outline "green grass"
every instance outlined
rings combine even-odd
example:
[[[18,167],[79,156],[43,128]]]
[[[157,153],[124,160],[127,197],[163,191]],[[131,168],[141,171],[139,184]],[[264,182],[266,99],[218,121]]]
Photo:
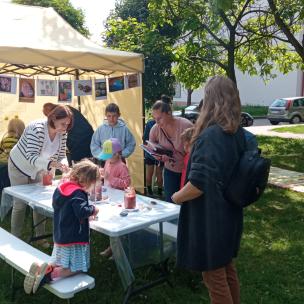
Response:
[[[289,139],[277,137],[261,136],[257,136],[259,146],[262,150],[263,156],[270,158],[272,162],[272,166],[294,171],[300,172],[304,172],[304,153],[303,155],[304,147],[304,140],[296,139]]]
[[[297,126],[285,127],[273,128],[272,131],[274,131],[282,133],[286,132],[298,134],[304,134],[304,125],[299,125],[301,126]]]
[[[253,117],[258,116],[266,116],[268,111],[268,107],[266,106],[262,106],[246,105],[242,105],[242,111],[251,114]]]
[[[255,304],[259,303],[276,304],[303,304],[304,292],[303,284],[304,232],[304,196],[290,191],[273,188],[268,188],[260,201],[244,210],[244,232],[239,256],[236,262],[241,284],[241,304]],[[205,304],[209,303],[207,291],[201,282],[201,274],[175,269],[173,257],[170,263],[170,278],[173,288],[166,284],[158,286],[146,291],[131,299],[130,303],[156,303],[161,304],[178,303],[198,303]],[[99,251],[108,245],[108,239],[101,234],[93,231],[92,236],[91,268],[89,273],[96,278],[96,286],[89,294],[89,303],[121,303],[123,291],[114,262],[105,259],[99,256]],[[0,259],[0,304],[10,304],[10,267]],[[50,293],[43,289],[33,296],[27,296],[21,289],[17,291],[15,303],[30,304],[49,303]],[[156,276],[157,272],[152,267],[143,267],[136,270],[136,276],[140,283],[147,282],[149,278]],[[80,293],[73,299],[73,303],[84,303],[86,294]],[[9,216],[0,225],[8,229],[9,225]],[[17,281],[21,285],[24,277],[20,274]],[[55,303],[66,303],[62,300],[56,299]],[[26,234],[28,234],[29,222],[27,224]]]

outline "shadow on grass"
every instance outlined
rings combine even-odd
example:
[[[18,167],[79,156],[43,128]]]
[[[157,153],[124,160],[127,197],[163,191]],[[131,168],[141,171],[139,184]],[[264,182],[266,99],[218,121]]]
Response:
[[[260,201],[244,210],[244,232],[239,257],[236,261],[241,283],[241,304],[250,304],[264,303],[271,304],[298,304],[303,303],[304,295],[303,280],[304,268],[303,264],[304,252],[303,236],[304,232],[304,196],[290,191],[273,188],[268,188]],[[168,284],[163,284],[146,291],[131,299],[129,303],[169,303],[191,304],[196,303],[207,304],[209,301],[207,292],[201,281],[201,274],[176,269],[173,257],[169,264],[171,288]],[[91,268],[89,274],[95,278],[96,282],[95,288],[89,292],[89,303],[121,303],[123,298],[123,290],[117,270],[114,262],[103,258],[98,253],[108,245],[108,238],[99,233],[93,231],[91,237]],[[10,304],[10,268],[0,259],[0,304]],[[17,293],[15,303],[29,304],[40,303],[50,303],[50,293],[42,288],[35,296],[28,296],[21,290]],[[138,283],[144,283],[157,276],[157,271],[152,267],[141,267],[134,272]],[[73,303],[85,303],[85,293],[80,293],[73,299]],[[9,224],[9,216],[0,225],[8,230]],[[24,277],[19,274],[18,282],[21,286]],[[25,235],[29,235],[29,223],[26,224]],[[55,303],[65,303],[65,301],[56,298]]]

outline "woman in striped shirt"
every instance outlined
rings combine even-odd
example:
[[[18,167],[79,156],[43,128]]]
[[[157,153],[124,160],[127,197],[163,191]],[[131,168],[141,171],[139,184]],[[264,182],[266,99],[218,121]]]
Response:
[[[43,173],[57,169],[65,172],[66,166],[60,162],[66,157],[66,147],[67,131],[73,126],[73,115],[71,111],[67,106],[54,104],[50,103],[46,103],[43,108],[43,113],[47,116],[47,120],[39,120],[31,123],[27,126],[18,142],[10,152],[8,164],[8,169],[10,181],[12,186],[33,183],[41,181]],[[20,238],[25,215],[26,205],[22,200],[15,198],[11,218],[11,233]],[[36,236],[44,235],[45,230],[44,224],[39,224],[36,228]],[[33,212],[34,224],[41,222],[42,216],[35,211]]]

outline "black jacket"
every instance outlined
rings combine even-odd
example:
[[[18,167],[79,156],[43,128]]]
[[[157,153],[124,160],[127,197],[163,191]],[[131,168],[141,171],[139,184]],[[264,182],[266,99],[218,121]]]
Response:
[[[94,212],[94,206],[88,204],[88,196],[86,192],[82,190],[80,186],[71,182],[65,182],[56,189],[53,195],[53,200],[52,204],[54,209],[53,228],[53,235],[54,243],[61,244],[89,243],[89,223],[88,219]]]
[[[74,117],[74,121],[72,129],[68,131],[67,142],[67,147],[70,153],[70,159],[74,161],[79,161],[84,158],[88,158],[92,157],[90,149],[90,145],[92,136],[94,132],[92,127],[85,117],[77,110],[69,105]]]
[[[186,182],[189,180],[194,186],[203,191],[201,196],[188,202],[182,203],[179,220],[177,246],[177,266],[199,271],[205,271],[217,269],[226,265],[236,256],[239,248],[242,231],[243,221],[243,216],[242,209],[233,205],[226,201],[223,195],[223,190],[232,173],[232,171],[245,147],[245,139],[240,129],[236,134],[227,134],[217,125],[213,125],[204,130],[200,135],[193,147],[188,165]]]

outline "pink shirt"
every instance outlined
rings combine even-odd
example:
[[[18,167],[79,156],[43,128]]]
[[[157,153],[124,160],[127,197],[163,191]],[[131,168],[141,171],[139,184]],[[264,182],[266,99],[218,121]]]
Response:
[[[130,179],[129,171],[125,163],[121,160],[115,163],[110,163],[111,160],[107,160],[105,164],[104,169],[105,175],[108,175],[107,180],[112,188],[120,189],[122,190],[130,186],[131,182],[131,177]]]
[[[169,138],[174,146],[174,150],[172,145],[165,136],[161,130],[160,126],[157,124],[154,125],[151,130],[149,136],[149,140],[152,142],[158,143],[164,147],[173,151],[173,157],[176,161],[174,163],[170,162],[165,162],[164,167],[174,172],[181,173],[183,168],[183,161],[185,153],[183,145],[180,136],[183,131],[188,128],[193,127],[193,124],[188,120],[184,118],[179,117],[175,117],[175,132],[173,136]]]
[[[182,172],[181,180],[180,189],[185,185],[186,176],[187,168],[190,156],[190,153],[186,153],[184,157],[184,161],[183,159],[184,164]]]

